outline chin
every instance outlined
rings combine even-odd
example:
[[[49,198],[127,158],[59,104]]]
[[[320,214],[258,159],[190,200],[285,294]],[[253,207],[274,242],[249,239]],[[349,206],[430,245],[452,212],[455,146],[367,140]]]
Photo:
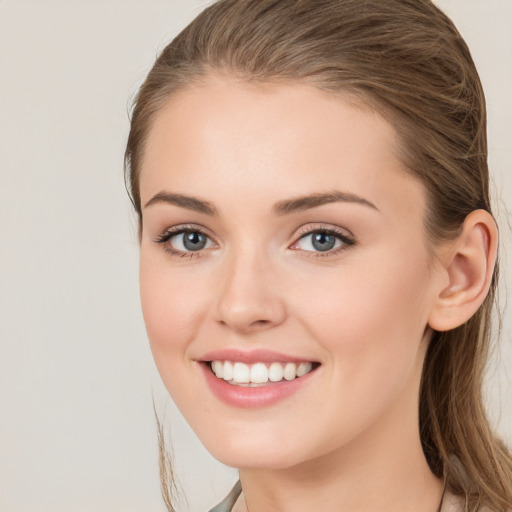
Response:
[[[228,450],[220,450],[216,449],[209,452],[224,465],[238,469],[265,470],[280,470],[285,469],[299,465],[302,461],[298,457],[285,454],[268,452],[263,448],[259,447],[258,449],[244,451],[244,452]]]
[[[311,459],[304,447],[299,452],[296,442],[294,449],[291,443],[282,443],[282,436],[274,433],[271,438],[264,439],[253,436],[230,436],[228,439],[224,431],[215,437],[208,435],[206,439],[199,436],[206,449],[220,462],[228,466],[239,469],[260,469],[275,470],[291,468]]]

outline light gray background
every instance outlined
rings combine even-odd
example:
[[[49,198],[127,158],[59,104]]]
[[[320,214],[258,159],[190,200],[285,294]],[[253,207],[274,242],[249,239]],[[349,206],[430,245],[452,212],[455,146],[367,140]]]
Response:
[[[167,402],[153,366],[139,309],[135,223],[122,183],[122,156],[128,127],[127,106],[160,48],[208,2],[196,0],[78,0],[0,0],[0,479],[0,512],[101,512],[164,511],[159,492],[155,430],[151,398],[154,394],[160,408]],[[512,0],[444,0],[437,3],[451,15],[468,42],[481,73],[488,98],[490,154],[498,202],[512,204]],[[236,473],[216,463],[203,449],[172,406],[168,405],[178,472],[192,511],[202,512],[221,498],[236,478]],[[512,364],[511,315],[508,307],[502,338],[501,361],[490,371],[488,401],[501,433],[512,442],[512,378],[507,368]],[[501,208],[502,239],[510,255],[510,220]],[[512,257],[504,272],[510,290]]]

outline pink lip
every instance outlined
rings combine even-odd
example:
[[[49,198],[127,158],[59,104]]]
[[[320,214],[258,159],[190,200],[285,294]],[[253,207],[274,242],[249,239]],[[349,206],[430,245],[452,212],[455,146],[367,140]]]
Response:
[[[316,369],[301,377],[288,381],[282,381],[275,383],[270,383],[256,387],[247,387],[234,385],[216,377],[211,370],[209,364],[205,362],[198,362],[209,388],[216,397],[228,405],[243,409],[266,407],[274,404],[299,391],[302,387],[308,383],[313,375],[317,373]],[[214,360],[226,360],[222,357]],[[268,359],[261,360],[261,358],[257,361],[267,361]],[[279,358],[273,361],[282,361]]]
[[[311,360],[300,358],[285,354],[261,349],[248,351],[244,351],[239,349],[222,349],[220,350],[212,351],[202,356],[199,360],[202,361],[235,361],[242,362],[246,364],[253,364],[259,362],[266,362],[270,363],[275,362],[292,362],[297,364],[303,362],[312,362]]]

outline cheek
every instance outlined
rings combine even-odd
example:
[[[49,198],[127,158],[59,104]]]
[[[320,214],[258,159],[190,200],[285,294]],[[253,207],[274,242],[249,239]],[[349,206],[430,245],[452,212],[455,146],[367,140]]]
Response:
[[[331,274],[324,279],[317,275],[315,289],[299,290],[294,294],[302,303],[295,305],[302,310],[298,315],[318,342],[323,345],[328,357],[332,358],[339,375],[359,381],[387,373],[392,369],[407,370],[416,354],[427,323],[429,307],[426,291],[428,284],[428,268],[424,255],[409,254],[407,258],[389,257],[389,252],[386,260],[377,258],[356,268]],[[299,299],[307,297],[306,301]]]
[[[411,398],[408,389],[414,391],[422,368],[422,352],[420,348],[426,322],[427,305],[422,289],[426,281],[426,269],[402,264],[396,268],[389,264],[384,273],[379,269],[364,268],[364,272],[341,276],[336,286],[336,279],[330,279],[329,293],[309,294],[309,302],[303,304],[301,317],[310,334],[322,347],[327,363],[324,368],[338,407],[333,407],[331,402],[316,402],[311,412],[313,416],[330,418],[328,423],[333,426],[325,435],[328,442],[338,442],[343,435],[345,442],[371,424],[386,411],[410,402]],[[296,294],[305,296],[303,291]]]
[[[160,367],[160,360],[168,354],[176,355],[181,352],[184,356],[189,343],[194,337],[206,310],[204,281],[196,277],[191,279],[190,275],[177,269],[170,269],[168,265],[162,264],[160,256],[154,257],[145,254],[142,248],[140,263],[140,288],[142,309],[147,332],[156,363]],[[174,358],[169,358],[166,363],[172,362]]]

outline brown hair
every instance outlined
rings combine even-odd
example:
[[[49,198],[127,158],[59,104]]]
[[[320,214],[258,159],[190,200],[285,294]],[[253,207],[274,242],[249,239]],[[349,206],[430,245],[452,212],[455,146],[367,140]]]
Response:
[[[364,104],[382,114],[396,129],[401,144],[400,155],[410,172],[424,184],[428,195],[427,231],[432,243],[455,237],[467,215],[475,209],[490,210],[487,157],[485,98],[479,78],[467,46],[452,22],[429,0],[220,0],[206,9],[162,51],[135,99],[125,157],[126,176],[134,206],[141,219],[139,175],[147,135],[153,119],[171,94],[215,72],[254,82],[303,82],[330,92],[354,95]],[[467,323],[451,331],[435,333],[426,356],[420,392],[420,434],[426,458],[434,475],[443,476],[452,492],[467,496],[470,508],[486,505],[497,512],[505,511],[512,502],[512,456],[490,427],[482,400],[482,381],[490,343],[490,320],[497,278],[496,268],[490,291],[482,307]],[[167,493],[166,504],[173,510]]]

